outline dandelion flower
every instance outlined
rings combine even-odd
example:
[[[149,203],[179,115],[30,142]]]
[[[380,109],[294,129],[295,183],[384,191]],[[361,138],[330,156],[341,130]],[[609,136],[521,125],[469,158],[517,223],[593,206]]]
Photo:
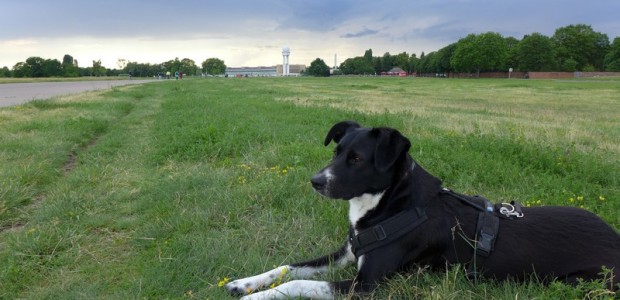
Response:
[[[223,279],[218,282],[218,287],[222,287],[230,281],[230,278],[226,277],[223,278]]]
[[[605,201],[605,197],[601,195],[599,197],[600,202],[601,201]]]

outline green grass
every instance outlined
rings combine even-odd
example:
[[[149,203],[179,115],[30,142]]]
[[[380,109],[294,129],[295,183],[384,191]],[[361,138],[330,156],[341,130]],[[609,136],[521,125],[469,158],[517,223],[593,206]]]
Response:
[[[61,299],[106,298],[114,299],[165,298],[231,299],[217,283],[223,278],[253,275],[278,265],[315,257],[338,248],[347,232],[346,203],[324,199],[313,193],[308,182],[312,174],[328,162],[332,151],[321,144],[332,123],[350,118],[368,126],[383,125],[396,127],[411,139],[413,158],[455,190],[481,194],[497,202],[517,199],[528,205],[569,205],[585,207],[620,229],[620,124],[619,81],[452,80],[396,78],[212,78],[204,80],[167,81],[71,96],[0,109],[0,266],[0,298]],[[368,298],[373,299],[532,299],[572,299],[593,296],[605,299],[612,297],[593,283],[574,288],[559,284],[542,286],[535,280],[523,284],[486,281],[471,283],[458,267],[440,274],[422,271],[399,275]],[[354,268],[325,275],[328,279],[351,278]]]

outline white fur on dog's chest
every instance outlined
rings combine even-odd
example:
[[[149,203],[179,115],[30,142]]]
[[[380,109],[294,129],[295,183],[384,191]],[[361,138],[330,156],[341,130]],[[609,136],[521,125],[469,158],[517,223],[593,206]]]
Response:
[[[358,221],[370,211],[374,209],[378,204],[384,193],[382,192],[378,194],[364,194],[358,197],[353,198],[349,200],[350,207],[349,210],[349,219],[351,224],[354,228]],[[357,230],[354,231],[357,233]]]

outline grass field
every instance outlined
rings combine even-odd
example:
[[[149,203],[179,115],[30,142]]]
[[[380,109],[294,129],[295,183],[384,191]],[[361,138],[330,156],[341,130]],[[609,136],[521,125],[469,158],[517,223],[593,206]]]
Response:
[[[162,299],[166,298],[231,299],[218,283],[225,279],[253,275],[279,265],[318,256],[338,248],[347,233],[347,203],[325,199],[312,192],[308,179],[330,160],[332,150],[321,145],[327,130],[338,120],[353,119],[367,126],[385,125],[400,129],[412,142],[411,155],[430,172],[443,179],[445,186],[464,193],[481,194],[497,202],[517,199],[527,205],[568,205],[588,208],[620,230],[620,81],[465,80],[394,78],[212,78],[200,80],[166,81],[70,96],[0,109],[0,299],[59,299]],[[398,276],[372,294],[367,299],[614,299],[614,295],[595,284],[584,284],[575,288],[556,283],[544,287],[538,283],[470,282],[458,267],[443,273],[417,272]],[[351,278],[355,269],[325,274],[324,279]]]

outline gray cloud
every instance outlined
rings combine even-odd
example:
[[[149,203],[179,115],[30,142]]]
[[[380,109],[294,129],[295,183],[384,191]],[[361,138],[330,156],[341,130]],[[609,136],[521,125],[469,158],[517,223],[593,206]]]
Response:
[[[231,1],[197,0],[174,1],[168,0],[117,0],[95,1],[73,0],[26,0],[20,1],[0,0],[0,47],[0,65],[11,65],[29,55],[47,56],[51,51],[47,47],[53,44],[59,53],[79,51],[75,44],[71,47],[69,40],[88,39],[90,43],[101,41],[102,46],[115,46],[119,53],[140,46],[154,53],[164,46],[170,48],[166,54],[184,56],[183,52],[200,48],[202,55],[214,55],[234,57],[264,57],[264,45],[279,45],[286,43],[297,50],[296,55],[306,53],[311,58],[321,51],[341,53],[347,51],[347,55],[361,55],[365,49],[376,48],[380,52],[387,51],[430,52],[457,41],[468,34],[491,31],[518,38],[536,32],[551,36],[558,27],[581,23],[591,25],[594,30],[607,34],[611,40],[620,35],[620,19],[616,16],[620,8],[620,0],[599,0],[586,3],[581,0],[521,0],[516,2],[491,0],[439,0],[427,1],[393,0],[380,1],[366,0],[239,0]],[[319,46],[327,40],[331,49]]]
[[[357,38],[365,36],[374,35],[378,33],[379,31],[371,29],[366,28],[363,30],[358,32],[352,33],[347,33],[343,35],[340,36],[343,38]]]

